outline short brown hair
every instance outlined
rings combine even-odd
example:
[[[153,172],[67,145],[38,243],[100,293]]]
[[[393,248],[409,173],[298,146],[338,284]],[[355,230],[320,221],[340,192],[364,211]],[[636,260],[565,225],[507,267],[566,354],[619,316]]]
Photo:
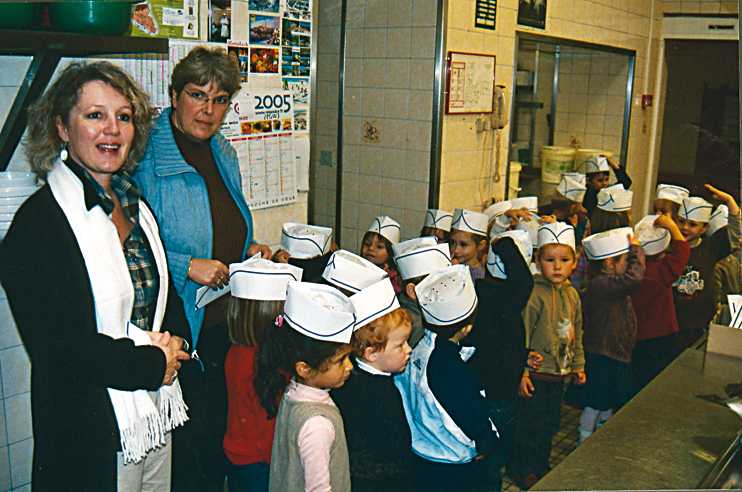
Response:
[[[554,212],[558,211],[569,212],[569,208],[576,204],[581,203],[572,200],[568,198],[556,190],[552,193],[551,201],[551,205]]]
[[[478,310],[478,306],[476,306],[469,316],[462,320],[449,325],[435,325],[428,322],[423,314],[422,319],[422,323],[424,328],[433,332],[438,336],[447,339],[451,338],[468,325],[473,325],[476,320]]]
[[[398,308],[355,330],[351,339],[351,350],[354,357],[358,358],[362,358],[366,348],[370,347],[376,352],[380,352],[384,350],[389,339],[389,333],[394,330],[403,325],[411,325],[413,317],[406,309]]]
[[[228,303],[227,316],[230,341],[235,345],[243,347],[254,347],[262,344],[265,330],[273,326],[277,317],[282,314],[285,302],[276,300],[271,301],[246,299],[231,297]]]
[[[631,226],[631,219],[628,211],[624,211],[616,212],[606,211],[596,207],[590,219],[590,226],[591,234],[595,234],[606,231]]]
[[[172,97],[174,91],[177,98],[187,84],[192,83],[198,86],[204,86],[213,82],[219,90],[223,90],[234,96],[240,88],[240,81],[239,68],[233,58],[228,55],[223,48],[219,47],[208,48],[203,46],[196,46],[185,57],[180,60],[173,70],[171,81],[168,88],[169,96]]]

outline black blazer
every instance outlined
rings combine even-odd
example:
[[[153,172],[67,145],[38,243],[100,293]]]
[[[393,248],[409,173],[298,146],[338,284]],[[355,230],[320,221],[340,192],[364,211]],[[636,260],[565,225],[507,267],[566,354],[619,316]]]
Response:
[[[129,339],[116,340],[98,333],[91,287],[81,251],[66,217],[46,184],[20,207],[8,232],[0,247],[0,279],[22,339],[31,360],[31,392],[34,445],[32,484],[34,491],[116,491],[116,452],[120,450],[119,433],[107,387],[125,390],[145,389],[157,390],[165,375],[166,357],[159,348],[152,346],[137,346]],[[171,281],[162,329],[191,341],[182,303]]]

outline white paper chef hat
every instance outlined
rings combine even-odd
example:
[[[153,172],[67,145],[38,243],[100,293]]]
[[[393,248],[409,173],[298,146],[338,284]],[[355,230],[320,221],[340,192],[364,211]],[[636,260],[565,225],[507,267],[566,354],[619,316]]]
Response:
[[[611,168],[608,162],[606,157],[598,156],[592,156],[585,161],[585,173],[587,174],[599,172],[609,172]]]
[[[484,236],[487,237],[488,216],[482,213],[456,208],[454,212],[451,228]]]
[[[585,185],[567,175],[562,175],[561,180],[557,187],[557,191],[562,195],[572,201],[580,203],[582,202],[586,191]]]
[[[678,215],[689,220],[705,223],[710,221],[710,218],[712,209],[712,205],[701,197],[688,197],[683,199],[679,210]]]
[[[437,238],[432,236],[423,236],[425,237],[414,238],[391,245],[395,262],[397,257],[408,250],[415,249],[425,246],[433,246],[438,244]]]
[[[660,215],[648,215],[635,225],[635,231],[638,239],[641,245],[645,250],[645,254],[649,256],[658,254],[666,250],[671,241],[670,232],[666,229],[654,226],[655,221]]]
[[[301,259],[308,259],[323,255],[330,251],[332,232],[332,228],[289,222],[283,224],[281,243],[281,247],[289,252],[292,258]]]
[[[683,199],[689,196],[689,191],[685,188],[678,186],[666,184],[658,184],[656,192],[656,199],[666,199],[676,203],[681,204]]]
[[[394,259],[399,273],[403,280],[417,277],[428,274],[434,271],[451,265],[450,252],[450,248],[448,244],[425,244],[417,242],[411,244],[395,253]],[[408,243],[415,240],[411,240],[401,244]]]
[[[449,212],[437,209],[428,209],[425,218],[424,227],[429,227],[441,229],[445,231],[450,231],[453,215]]]
[[[722,204],[717,207],[715,212],[711,216],[709,222],[709,228],[705,236],[711,236],[721,228],[728,224],[728,213],[729,213],[727,205]]]
[[[537,248],[538,242],[538,231],[541,226],[539,221],[540,217],[536,214],[532,212],[529,212],[530,221],[527,221],[522,218],[521,217],[513,230],[521,230],[526,231],[529,235],[533,248]]]
[[[616,212],[627,211],[631,209],[633,195],[633,191],[625,190],[622,184],[619,183],[600,190],[597,196],[597,207],[603,210],[611,212]]]
[[[465,319],[473,312],[477,305],[477,298],[468,265],[453,265],[431,273],[428,277],[415,287],[415,290],[421,310],[422,315],[428,323],[439,326],[450,325]]]
[[[575,238],[574,227],[563,222],[553,222],[555,223],[541,224],[541,225],[538,231],[538,248],[547,244],[560,244],[569,245],[574,251],[575,247]]]
[[[288,281],[301,281],[303,272],[301,268],[285,263],[277,263],[263,259],[258,254],[242,263],[234,263],[229,265],[229,277],[232,296],[243,299],[266,300],[285,300]]]
[[[345,250],[338,250],[331,255],[322,275],[324,279],[337,287],[356,293],[369,286],[380,281],[387,276],[387,272],[360,256]]]
[[[533,212],[537,212],[538,208],[538,197],[534,196],[528,196],[524,197],[520,197],[508,200],[511,202],[512,208],[517,209],[521,209],[525,207],[528,211]]]
[[[391,244],[399,243],[401,228],[399,224],[388,216],[381,216],[375,218],[367,231],[368,232],[374,232],[389,240]]]
[[[290,327],[303,334],[317,340],[332,342],[349,343],[355,325],[356,315],[353,305],[347,297],[335,288],[327,285],[292,281],[288,283],[284,312],[284,317]]]
[[[529,235],[526,231],[519,230],[517,231],[507,231],[494,237],[497,238],[508,237],[512,238],[521,253],[527,264],[531,261],[533,249]],[[491,246],[488,251],[488,255],[486,261],[486,267],[493,277],[503,279],[507,278],[505,270],[505,266],[498,254],[495,254]]]
[[[513,208],[512,203],[508,200],[503,201],[494,203],[486,209],[483,213],[488,217],[488,221],[491,222],[495,220],[505,212]]]
[[[391,281],[386,278],[364,289],[349,298],[352,303],[356,312],[356,329],[357,329],[400,307]]]
[[[600,260],[617,256],[629,251],[630,244],[629,235],[634,231],[630,226],[606,231],[592,235],[584,239],[582,243],[587,255],[590,260]]]
[[[568,173],[563,173],[562,172],[561,177],[569,177],[574,180],[578,182],[584,187],[586,187],[586,176],[584,173],[574,172],[566,172]]]

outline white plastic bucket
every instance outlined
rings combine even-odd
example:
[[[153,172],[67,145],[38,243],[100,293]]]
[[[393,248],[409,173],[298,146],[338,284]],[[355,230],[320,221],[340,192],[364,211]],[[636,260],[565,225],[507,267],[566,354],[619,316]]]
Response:
[[[541,181],[545,183],[559,183],[561,178],[561,174],[567,172],[571,172],[573,168],[575,155],[575,149],[568,147],[544,146],[541,149],[541,162],[542,176]]]
[[[585,173],[585,168],[584,164],[586,160],[593,156],[605,155],[611,159],[614,155],[613,151],[594,149],[580,149],[575,152],[574,159],[574,171],[576,172]]]
[[[551,203],[552,198],[553,194],[559,184],[551,183],[542,181],[540,184],[538,199],[539,204],[547,204]]]

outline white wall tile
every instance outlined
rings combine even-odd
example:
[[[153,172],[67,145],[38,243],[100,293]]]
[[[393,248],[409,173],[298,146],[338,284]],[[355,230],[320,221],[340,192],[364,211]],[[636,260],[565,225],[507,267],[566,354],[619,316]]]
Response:
[[[0,350],[20,345],[22,344],[22,342],[14,321],[13,317],[6,299],[0,299]]]
[[[0,351],[0,368],[2,379],[4,397],[7,398],[30,391],[30,361],[24,347],[18,346]]]
[[[33,448],[33,439],[27,439],[27,440],[16,443],[9,446],[10,467],[12,486],[14,488],[18,488],[30,483],[31,479]]]
[[[4,399],[7,427],[7,435],[8,443],[13,444],[32,437],[31,406],[30,392]]]
[[[0,447],[0,491],[4,492],[10,490],[12,485],[11,480],[9,449],[6,445],[5,447]]]

